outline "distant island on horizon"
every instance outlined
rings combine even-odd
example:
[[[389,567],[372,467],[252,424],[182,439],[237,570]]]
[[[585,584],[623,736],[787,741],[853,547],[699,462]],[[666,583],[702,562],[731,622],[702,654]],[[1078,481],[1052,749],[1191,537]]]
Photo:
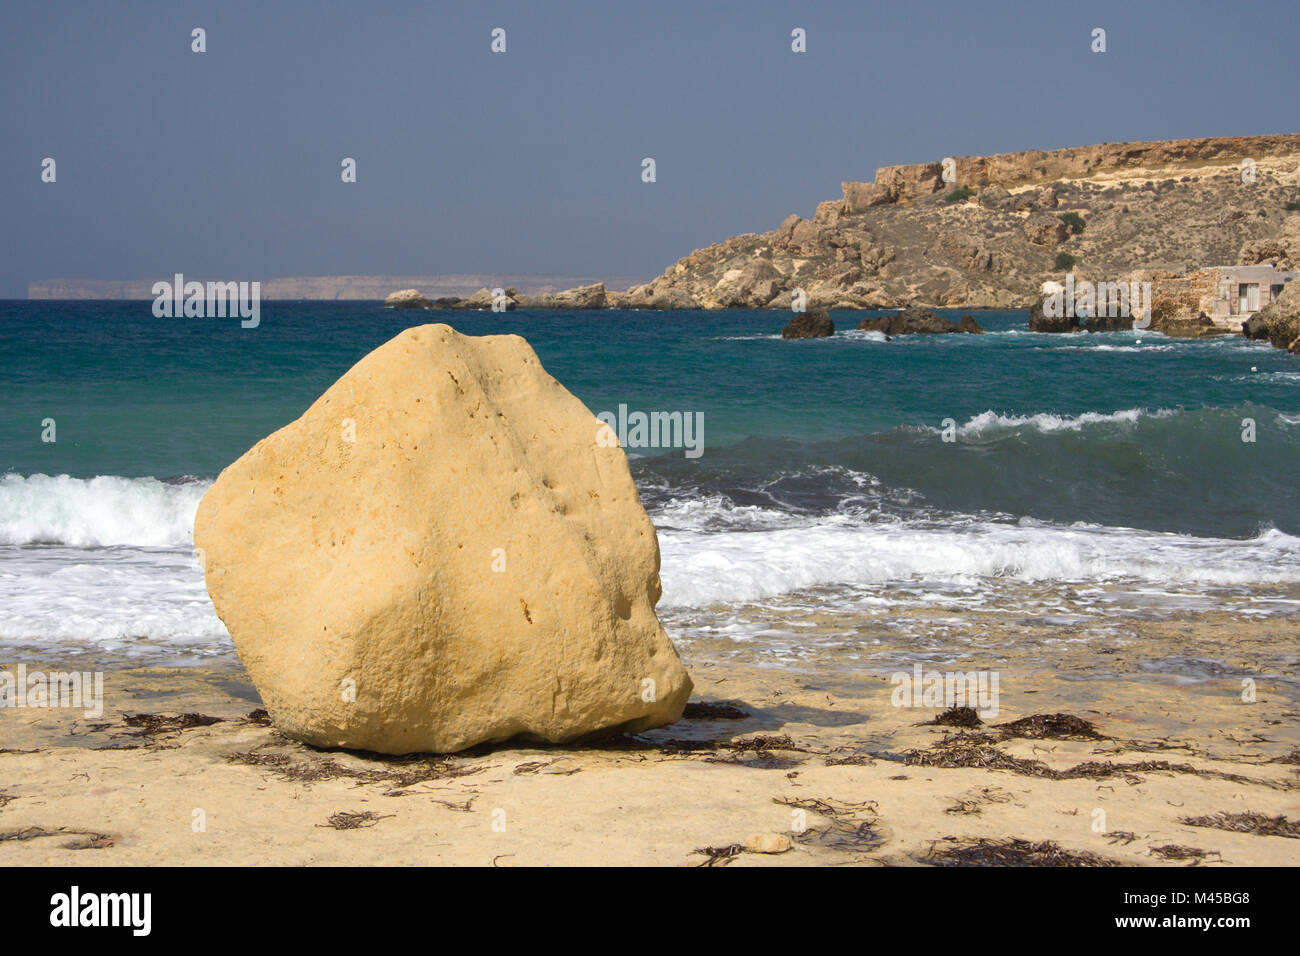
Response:
[[[612,287],[625,288],[644,281],[644,277],[608,275],[488,274],[451,274],[364,276],[359,275],[253,278],[261,283],[261,297],[266,300],[381,301],[396,288],[415,286],[429,290],[435,296],[468,296],[484,287],[514,287],[529,295],[539,295],[600,282]],[[114,280],[59,278],[37,280],[28,284],[28,300],[147,300],[155,297],[152,287],[156,281],[171,281],[172,275],[148,279]],[[197,281],[228,280],[235,276],[186,276]]]

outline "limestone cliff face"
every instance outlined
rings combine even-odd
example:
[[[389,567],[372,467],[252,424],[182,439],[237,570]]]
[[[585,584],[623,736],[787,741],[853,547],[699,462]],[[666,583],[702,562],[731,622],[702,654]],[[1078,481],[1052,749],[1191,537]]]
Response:
[[[812,220],[792,215],[768,233],[740,235],[682,258],[651,283],[633,288],[615,300],[630,307],[789,308],[794,290],[803,289],[809,308],[867,308],[916,304],[955,307],[1022,307],[1037,295],[1044,281],[1059,280],[1071,267],[1080,279],[1114,280],[1141,268],[1183,273],[1208,265],[1274,261],[1283,267],[1299,253],[1300,214],[1285,208],[1300,199],[1300,134],[1107,144],[1071,149],[954,158],[952,181],[945,181],[941,162],[879,168],[872,183],[844,183],[842,199],[820,203]],[[1242,161],[1254,161],[1254,181],[1243,181]]]
[[[1104,144],[1051,151],[1034,151],[996,154],[984,157],[955,157],[951,183],[943,180],[941,162],[878,168],[873,183],[842,183],[845,211],[860,211],[872,205],[913,202],[935,192],[964,185],[982,188],[995,184],[1008,189],[1068,179],[1083,179],[1105,172],[1139,174],[1149,171],[1170,172],[1209,165],[1239,164],[1241,159],[1300,155],[1300,133],[1256,136]]]

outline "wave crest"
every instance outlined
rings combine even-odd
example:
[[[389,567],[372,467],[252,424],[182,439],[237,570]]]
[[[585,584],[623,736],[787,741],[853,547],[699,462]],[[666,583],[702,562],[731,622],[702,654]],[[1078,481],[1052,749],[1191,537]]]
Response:
[[[39,474],[28,476],[9,474],[0,476],[0,545],[57,544],[75,547],[134,546],[183,548],[191,546],[194,515],[199,501],[212,482],[203,479],[170,483],[154,478],[131,478],[103,476],[87,479]]]

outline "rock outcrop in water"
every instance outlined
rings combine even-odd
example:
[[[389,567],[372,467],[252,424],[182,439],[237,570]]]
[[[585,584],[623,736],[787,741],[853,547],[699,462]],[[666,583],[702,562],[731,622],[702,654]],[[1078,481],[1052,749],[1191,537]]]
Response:
[[[542,293],[532,296],[524,295],[513,287],[502,288],[499,293],[484,287],[467,298],[445,297],[430,301],[413,288],[390,294],[384,304],[389,307],[460,310],[483,310],[512,311],[519,308],[568,310],[589,310],[605,308],[614,304],[608,297],[603,282],[552,293]]]
[[[1286,349],[1293,354],[1300,354],[1300,279],[1287,284],[1278,298],[1255,315],[1257,334],[1249,337],[1267,338],[1274,347]]]
[[[833,320],[825,310],[818,310],[796,314],[782,330],[781,335],[783,339],[801,339],[833,336],[835,330]]]
[[[550,295],[537,296],[525,300],[522,307],[574,310],[601,309],[606,307],[607,303],[606,289],[603,283],[597,283],[592,285],[563,291]]]
[[[587,409],[544,370],[527,342],[516,336],[466,337],[443,324],[410,328],[359,361],[298,419],[258,443],[222,473],[198,507],[193,538],[203,557],[209,594],[279,731],[316,746],[357,748],[387,753],[446,752],[521,735],[559,742],[606,729],[642,730],[677,720],[693,685],[653,610],[660,596],[658,543],[617,442],[601,441],[601,425]]]
[[[953,322],[930,310],[917,307],[908,307],[890,315],[862,320],[858,327],[860,331],[882,332],[888,336],[914,334],[944,334],[959,333],[982,334],[986,331],[969,315],[963,316],[960,322]]]
[[[1030,306],[1029,331],[1043,333],[1067,333],[1079,331],[1080,327],[1077,317],[1065,315],[1048,315],[1045,310],[1044,299],[1039,297],[1033,300]]]
[[[385,307],[408,309],[425,309],[434,307],[434,304],[416,289],[406,289],[392,292],[385,298]]]

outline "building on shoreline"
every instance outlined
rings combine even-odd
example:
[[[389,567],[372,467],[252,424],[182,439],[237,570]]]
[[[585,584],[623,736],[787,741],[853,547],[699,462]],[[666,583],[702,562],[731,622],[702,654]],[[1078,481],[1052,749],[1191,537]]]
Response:
[[[1157,314],[1188,319],[1203,315],[1219,328],[1232,331],[1240,331],[1243,323],[1276,299],[1286,284],[1300,277],[1300,271],[1282,271],[1271,265],[1231,265],[1207,267],[1182,276],[1164,275],[1154,277],[1155,290],[1153,296]]]
[[[1203,310],[1213,321],[1237,328],[1245,321],[1276,299],[1286,284],[1300,277],[1300,271],[1281,271],[1270,265],[1212,267],[1201,271],[1210,273],[1213,277],[1212,294],[1204,301]]]

